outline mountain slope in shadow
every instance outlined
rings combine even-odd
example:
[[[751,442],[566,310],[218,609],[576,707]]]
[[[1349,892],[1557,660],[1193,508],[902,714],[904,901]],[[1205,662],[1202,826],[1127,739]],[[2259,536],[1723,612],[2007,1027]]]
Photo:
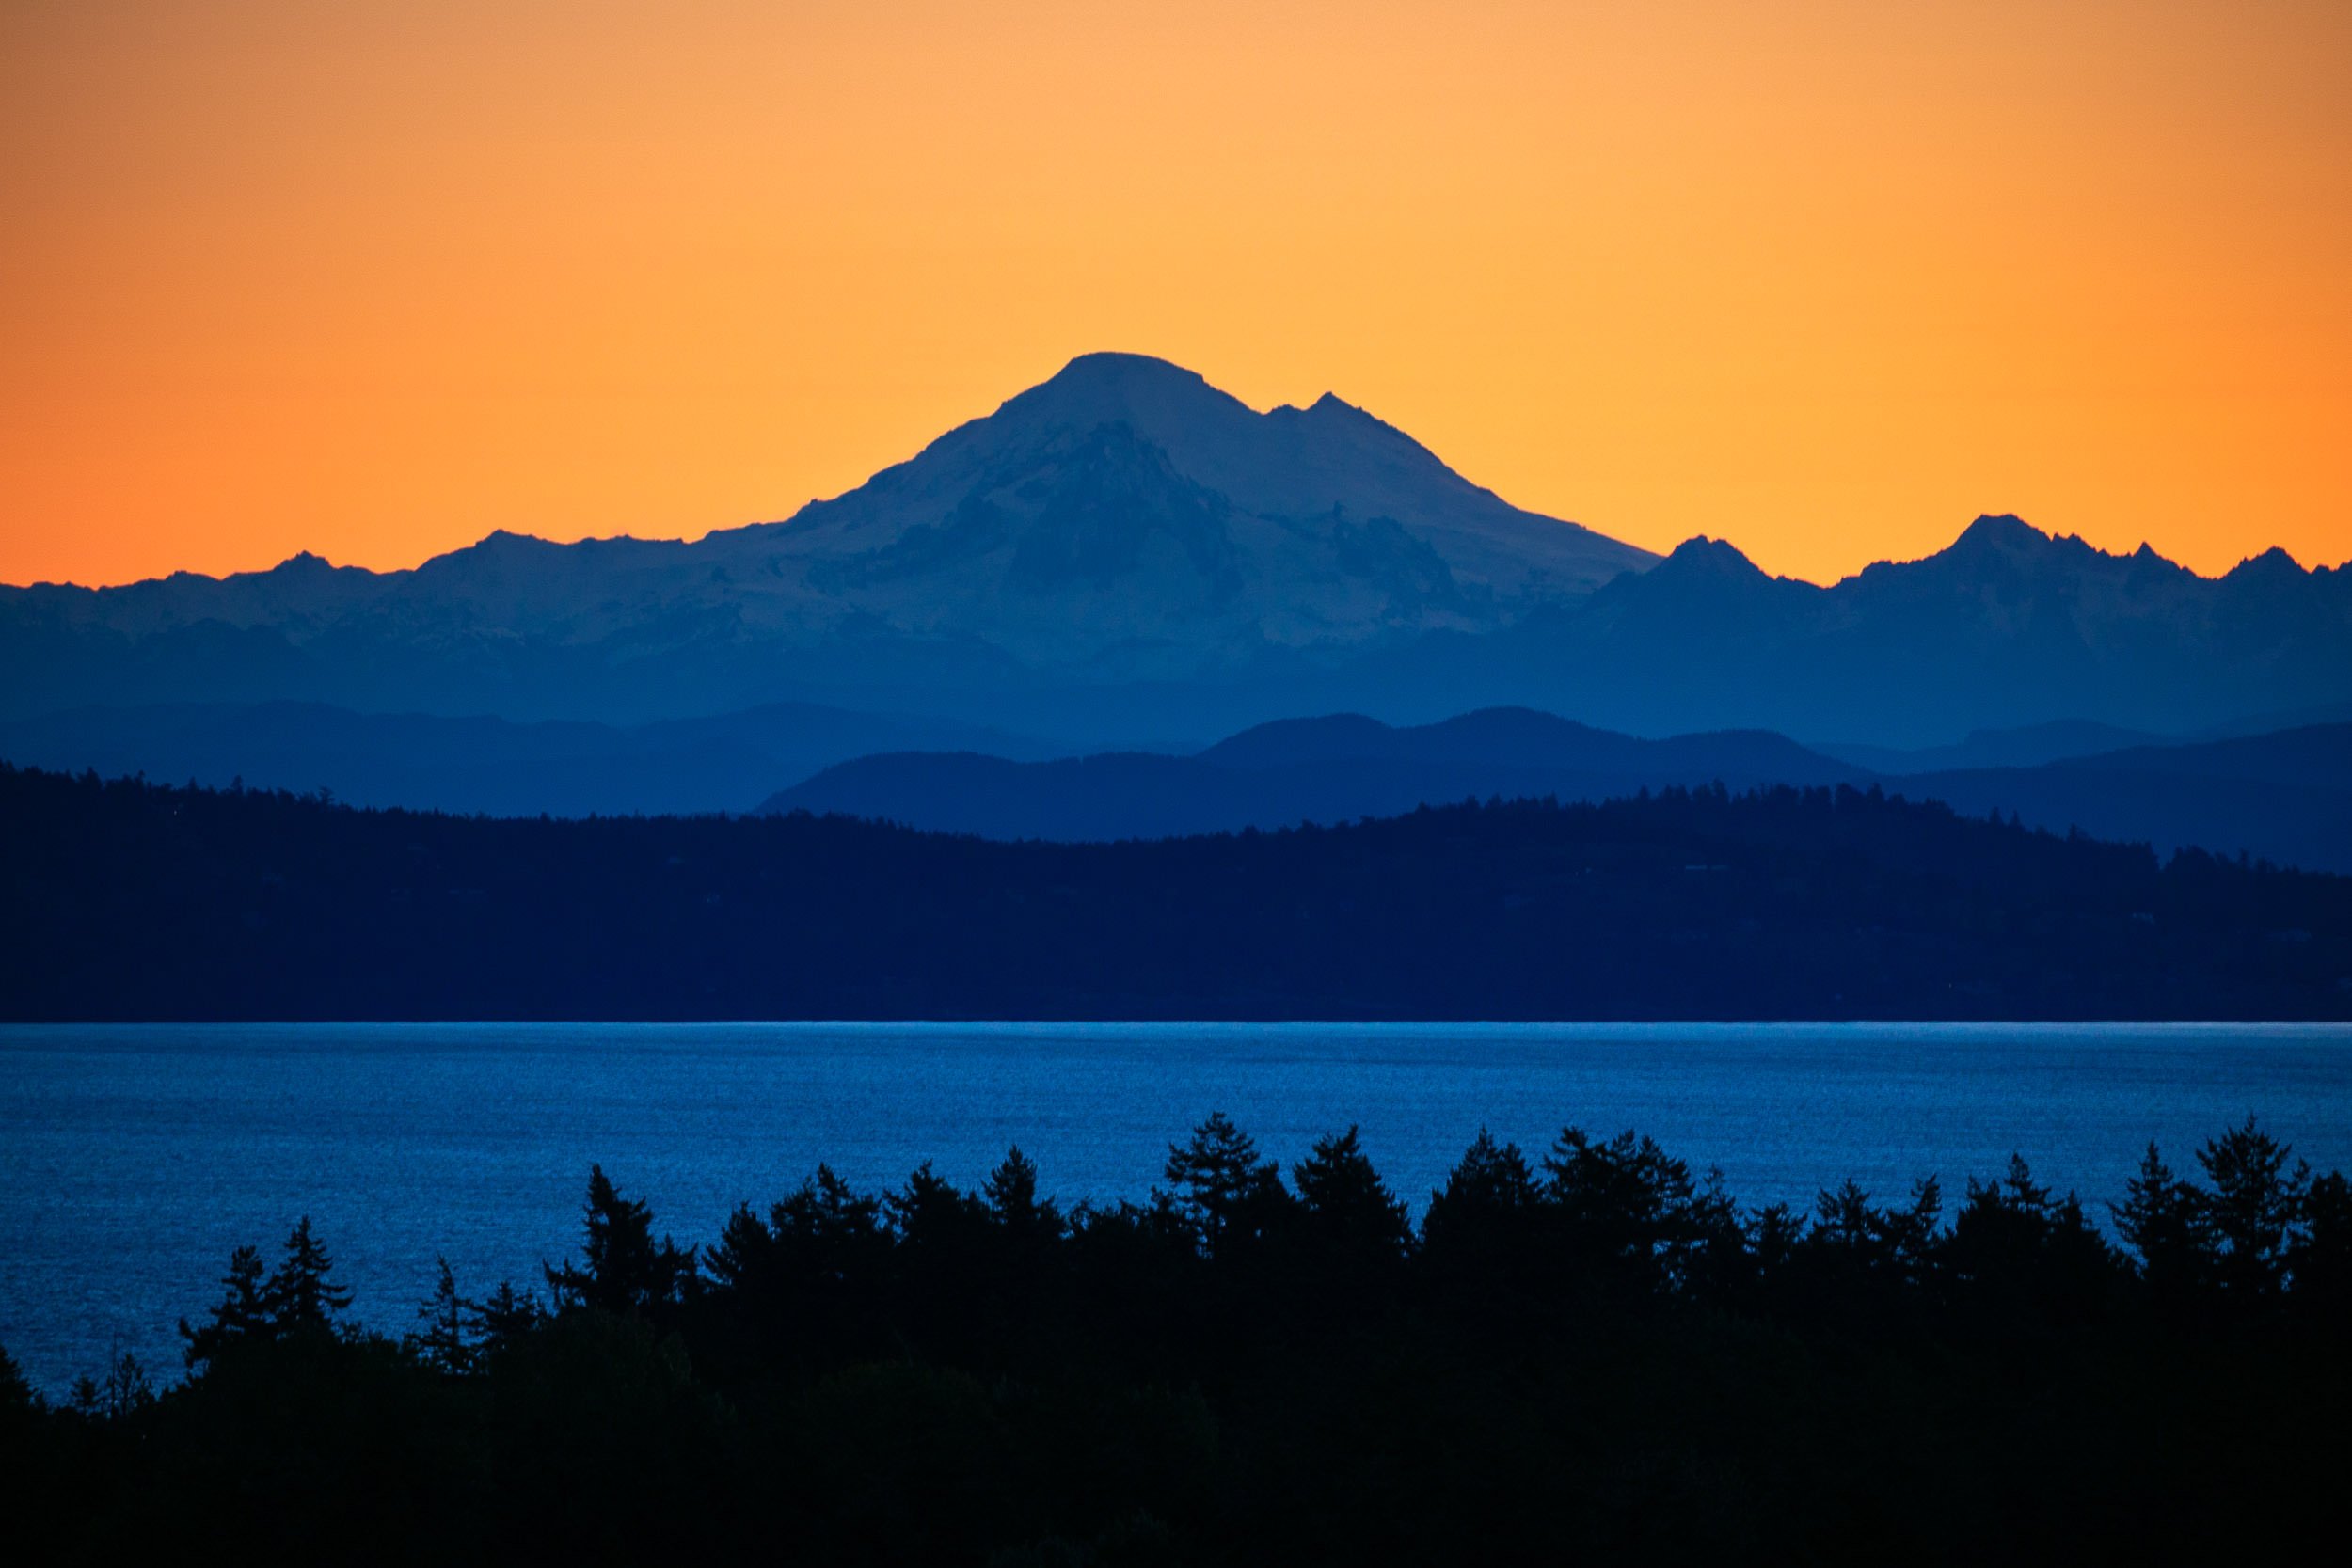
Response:
[[[1032,760],[1057,754],[1046,741],[941,721],[866,714],[808,705],[779,704],[722,715],[628,726],[582,721],[517,722],[491,717],[360,713],[318,704],[281,703],[81,709],[0,723],[0,755],[18,765],[223,787],[239,779],[248,786],[307,793],[323,788],[348,804],[501,816],[660,815],[743,810],[782,776],[805,774],[853,757],[890,750],[971,748]]]
[[[968,753],[881,755],[841,764],[768,800],[761,810],[833,812],[993,838],[1089,841],[1165,837],[1396,816],[1422,806],[1492,797],[1596,800],[1674,785],[1857,783],[1868,775],[1768,733],[1729,733],[1645,741],[1522,708],[1471,713],[1435,724],[1397,728],[1357,714],[1281,721],[1255,727],[1190,756],[1117,753],[1026,764]]]
[[[2199,744],[2135,748],[2027,768],[1954,769],[1882,778],[1766,732],[1730,732],[1645,740],[1521,708],[1473,713],[1437,724],[1398,728],[1355,714],[1261,725],[1190,756],[1108,754],[1026,764],[974,754],[881,754],[840,764],[767,800],[762,811],[834,813],[991,838],[1088,842],[1344,822],[1473,799],[1599,800],[1669,787],[1856,784],[1945,803],[1969,816],[2014,815],[2028,826],[2171,849],[2191,846],[2317,870],[2352,872],[2352,725],[2321,726]]]
[[[2298,726],[2260,735],[2233,736],[2191,744],[2137,746],[2070,759],[2060,766],[2094,771],[2149,773],[2333,789],[2352,788],[2352,722]]]
[[[2134,747],[2170,744],[2181,738],[2083,720],[2058,720],[2015,728],[1973,730],[1956,744],[1911,749],[1844,743],[1813,743],[1820,752],[1884,775],[1914,774],[1972,768],[2032,767],[2071,758],[2090,756]]]
[[[2240,854],[2309,869],[2352,874],[2352,724],[2332,724],[2206,742],[2136,747],[2026,768],[1956,770],[1891,778],[1885,787],[1945,802],[1963,812],[2015,811],[2027,825],[2060,831],[2075,827],[2097,838],[2151,844],[2163,850],[2191,845],[2224,854]]]

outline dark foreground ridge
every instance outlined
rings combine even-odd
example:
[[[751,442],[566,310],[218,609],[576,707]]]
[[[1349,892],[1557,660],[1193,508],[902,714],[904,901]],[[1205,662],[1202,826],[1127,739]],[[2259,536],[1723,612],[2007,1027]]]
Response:
[[[1343,827],[1116,845],[993,844],[827,816],[515,820],[359,811],[285,794],[174,788],[0,768],[0,1015],[20,1020],[719,1019],[2337,1019],[2352,1016],[2352,880],[2051,835],[1870,790],[1672,791],[1598,805],[1469,804]]]
[[[1646,1139],[1565,1131],[1540,1162],[1480,1135],[1415,1226],[1348,1130],[1283,1174],[1216,1115],[1169,1154],[1151,1202],[1058,1208],[1017,1148],[970,1194],[920,1166],[897,1192],[855,1192],[825,1169],[762,1212],[743,1206],[707,1248],[658,1240],[652,1213],[592,1172],[582,1257],[473,1300],[445,1266],[404,1339],[353,1328],[325,1243],[301,1221],[276,1263],[239,1248],[210,1319],[183,1324],[190,1377],[164,1393],[126,1356],[51,1408],[0,1358],[0,1500],[20,1561],[168,1560],[193,1540],[233,1542],[240,1560],[966,1563],[1027,1568],[1202,1563],[2184,1561],[2296,1560],[2341,1524],[2344,1402],[2352,1383],[2352,1190],[2340,1173],[2315,1176],[2251,1121],[2205,1144],[2185,1179],[2153,1148],[2105,1221],[2035,1182],[2025,1162],[1968,1186],[1948,1224],[1932,1180],[1888,1204],[1847,1182],[1805,1213],[1748,1208]]]

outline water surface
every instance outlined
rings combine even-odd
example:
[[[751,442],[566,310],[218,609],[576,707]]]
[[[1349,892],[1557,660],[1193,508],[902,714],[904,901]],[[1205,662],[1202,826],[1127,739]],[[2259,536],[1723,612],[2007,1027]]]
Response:
[[[1850,1176],[1887,1197],[1934,1173],[1949,1193],[2023,1151],[2042,1179],[2104,1205],[2152,1138],[2187,1166],[2196,1143],[2252,1113],[2321,1168],[2352,1168],[2352,1026],[2241,1025],[455,1025],[0,1026],[0,1344],[52,1389],[127,1347],[160,1372],[178,1370],[175,1319],[205,1312],[232,1245],[278,1242],[299,1215],[312,1216],[371,1323],[402,1327],[444,1253],[474,1293],[505,1277],[526,1283],[575,1247],[587,1165],[597,1161],[682,1241],[706,1242],[737,1202],[772,1202],[823,1160],[860,1186],[896,1185],[922,1159],[971,1185],[1017,1141],[1064,1200],[1144,1196],[1168,1145],[1211,1109],[1225,1109],[1287,1164],[1323,1132],[1359,1124],[1368,1152],[1416,1207],[1483,1125],[1538,1154],[1564,1124],[1649,1132],[1697,1167],[1720,1166],[1742,1203],[1798,1202]]]

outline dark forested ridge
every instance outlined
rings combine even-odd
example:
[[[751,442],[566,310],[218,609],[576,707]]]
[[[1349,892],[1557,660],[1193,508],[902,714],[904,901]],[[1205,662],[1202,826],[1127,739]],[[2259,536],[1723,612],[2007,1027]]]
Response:
[[[2021,1159],[1947,1196],[1931,1180],[1894,1198],[1844,1183],[1804,1211],[1750,1207],[1646,1138],[1567,1130],[1535,1156],[1480,1135],[1414,1222],[1348,1129],[1284,1173],[1227,1118],[1213,1115],[1168,1155],[1149,1202],[1061,1207],[1017,1148],[977,1191],[960,1191],[925,1164],[892,1192],[855,1191],[824,1168],[769,1205],[740,1207],[708,1246],[677,1245],[599,1169],[590,1174],[582,1251],[517,1289],[438,1275],[398,1338],[357,1328],[326,1238],[302,1220],[278,1250],[238,1249],[207,1313],[182,1324],[188,1378],[159,1393],[155,1372],[121,1355],[51,1405],[0,1355],[0,1504],[17,1560],[148,1560],[220,1541],[246,1561],[781,1562],[1084,1568],[1194,1563],[2302,1561],[2340,1528],[2352,1354],[2352,1193],[2341,1173],[2315,1174],[2249,1119],[2171,1167],[2154,1147],[2106,1207],[2050,1191]]]
[[[2352,1015],[2352,880],[2057,836],[1853,789],[1670,792],[1599,805],[1470,804],[1338,828],[1117,845],[994,844],[824,816],[512,820],[350,810],[294,795],[187,789],[0,770],[0,1012],[16,1019],[1252,1018],[1515,1019],[1881,1018],[2341,1018]]]

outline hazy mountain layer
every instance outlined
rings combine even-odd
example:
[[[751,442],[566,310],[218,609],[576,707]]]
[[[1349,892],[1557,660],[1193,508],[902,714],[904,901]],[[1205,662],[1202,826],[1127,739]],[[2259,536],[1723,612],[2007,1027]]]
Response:
[[[1980,816],[1996,811],[2034,827],[2171,849],[2191,846],[2318,870],[2352,872],[2352,725],[2312,727],[2268,736],[2169,747],[2145,747],[2027,768],[1952,770],[1881,778],[1772,734],[1736,731],[1646,741],[1523,710],[1496,710],[1403,730],[1354,714],[1262,726],[1190,757],[1119,753],[1027,764],[969,753],[878,755],[842,763],[773,796],[764,810],[834,813],[991,838],[1089,842],[1338,823],[1473,799],[1600,800],[1669,786],[1870,784]]]
[[[1397,729],[1359,714],[1283,721],[1256,727],[1191,756],[1117,753],[1029,764],[971,753],[876,755],[840,764],[772,797],[764,810],[832,812],[986,837],[1078,842],[1166,837],[1391,816],[1472,798],[1602,800],[1671,786],[1868,783],[1867,772],[1809,752],[1778,735],[1736,732],[1650,740],[1605,732],[1544,713],[1514,709],[1478,712],[1427,726]]]
[[[27,720],[0,720],[0,757],[21,766],[224,786],[237,780],[251,787],[310,792],[323,788],[350,805],[534,816],[743,811],[771,791],[777,779],[803,776],[862,754],[913,749],[979,749],[1009,757],[1033,759],[1057,754],[1056,747],[1026,737],[943,721],[884,717],[802,705],[775,705],[715,717],[622,726],[585,721],[518,722],[494,718],[363,714],[306,702],[82,709]]]
[[[2026,767],[2146,745],[2161,745],[2181,738],[2085,721],[2054,721],[2017,728],[1974,730],[1955,744],[1916,749],[1817,742],[1815,750],[1882,774],[1899,775],[1970,768]]]

